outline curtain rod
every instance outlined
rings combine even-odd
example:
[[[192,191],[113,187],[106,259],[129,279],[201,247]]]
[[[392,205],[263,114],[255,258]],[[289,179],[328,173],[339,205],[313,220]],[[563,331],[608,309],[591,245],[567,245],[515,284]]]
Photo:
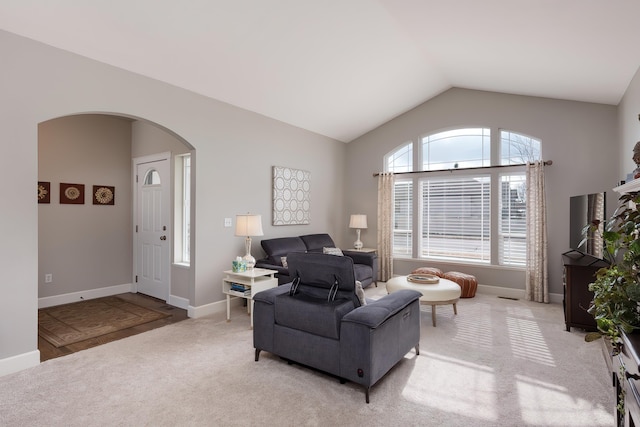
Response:
[[[402,172],[394,173],[394,175],[419,174],[423,173],[438,172],[450,172],[462,170],[469,170],[490,169],[499,168],[516,167],[525,166],[528,164],[525,163],[521,164],[500,165],[490,166],[484,166],[464,168],[455,168],[434,170],[418,171]],[[544,165],[553,165],[552,159],[547,161],[543,161]],[[373,176],[376,177],[382,173],[374,173]]]

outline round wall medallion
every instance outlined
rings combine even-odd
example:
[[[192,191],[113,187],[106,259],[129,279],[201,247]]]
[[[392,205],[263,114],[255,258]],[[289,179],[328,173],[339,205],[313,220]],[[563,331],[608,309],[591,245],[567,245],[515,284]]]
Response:
[[[74,200],[78,198],[80,195],[80,190],[76,187],[71,186],[67,188],[66,188],[64,192],[65,196],[70,200]]]
[[[85,194],[84,195],[85,188],[84,184],[76,184],[60,183],[60,204],[84,204]]]
[[[113,199],[113,191],[110,189],[106,187],[99,187],[95,193],[95,198],[98,203],[102,204],[106,204],[110,203]]]

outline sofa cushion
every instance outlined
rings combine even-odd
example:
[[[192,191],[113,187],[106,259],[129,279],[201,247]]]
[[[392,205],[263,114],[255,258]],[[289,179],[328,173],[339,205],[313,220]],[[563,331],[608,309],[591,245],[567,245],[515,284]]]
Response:
[[[322,253],[324,247],[334,247],[336,246],[329,234],[324,233],[320,234],[315,234],[303,235],[299,237],[303,242],[308,252],[318,252]]]
[[[284,238],[278,238],[262,240],[261,245],[267,256],[270,263],[276,265],[282,265],[282,257],[287,255],[292,252],[306,252],[306,247],[303,241],[298,237],[286,237]]]
[[[351,311],[355,308],[352,301],[345,299],[338,299],[328,302],[326,298],[317,298],[303,293],[299,293],[294,296],[287,294],[276,296],[274,315],[276,324],[294,329],[329,338],[339,339],[340,331],[340,324],[342,317]]]

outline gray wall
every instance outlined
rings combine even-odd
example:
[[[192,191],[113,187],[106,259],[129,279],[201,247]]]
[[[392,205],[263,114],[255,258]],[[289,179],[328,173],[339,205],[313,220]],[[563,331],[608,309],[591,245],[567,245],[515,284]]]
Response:
[[[51,182],[51,204],[38,204],[38,294],[40,298],[109,286],[131,283],[132,267],[131,122],[127,119],[101,115],[77,115],[43,122],[38,127],[38,180]],[[59,183],[85,184],[85,203],[80,205],[59,203]],[[92,199],[92,185],[106,185],[115,187],[115,205],[94,205]],[[53,274],[52,283],[44,283],[44,274]]]
[[[633,171],[636,167],[632,159],[632,151],[634,146],[640,139],[640,70],[638,70],[635,75],[619,105],[618,116],[621,147],[619,161],[619,180],[626,180],[626,176]]]
[[[494,133],[501,128],[533,136],[542,140],[542,153],[545,160],[553,160],[553,165],[546,168],[546,180],[548,215],[550,292],[562,295],[562,273],[561,254],[569,248],[569,198],[574,195],[611,190],[616,185],[618,177],[617,120],[617,109],[613,106],[530,97],[460,89],[451,89],[348,144],[347,148],[346,193],[350,195],[345,204],[348,212],[362,212],[374,219],[377,211],[377,181],[372,174],[383,170],[383,156],[409,140],[417,140],[421,136],[456,127],[490,127]],[[475,274],[480,284],[524,290],[524,274],[522,270],[492,266],[461,266],[450,263],[438,263],[415,260],[395,260],[394,269],[395,274],[407,274],[415,267],[423,265],[438,266],[446,270],[457,270]],[[377,232],[376,220],[370,220],[369,227],[361,238],[366,246],[375,245]],[[611,207],[612,194],[608,194]]]
[[[52,119],[80,113],[111,113],[147,120],[173,132],[196,150],[195,179],[194,240],[192,268],[194,277],[188,295],[190,307],[196,313],[222,304],[221,283],[222,271],[229,268],[230,260],[243,253],[243,238],[233,236],[233,228],[223,228],[223,218],[246,212],[263,214],[265,238],[326,231],[334,235],[344,233],[343,195],[345,144],[166,84],[93,61],[0,30],[0,50],[3,54],[0,84],[0,123],[2,147],[7,155],[0,157],[0,178],[7,184],[0,187],[2,209],[0,259],[0,288],[10,299],[0,313],[0,375],[38,363],[37,340],[38,267],[38,208],[34,195],[34,187],[38,177],[38,124]],[[311,224],[306,226],[271,227],[271,169],[274,165],[304,169],[311,172]]]

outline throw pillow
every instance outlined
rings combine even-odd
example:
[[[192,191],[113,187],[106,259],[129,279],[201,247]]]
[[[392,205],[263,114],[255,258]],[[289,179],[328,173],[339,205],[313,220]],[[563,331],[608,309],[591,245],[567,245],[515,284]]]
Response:
[[[281,257],[281,261],[282,265],[284,268],[288,268],[287,258],[288,257],[285,256]]]
[[[326,254],[334,255],[339,256],[343,256],[343,253],[340,248],[330,247],[323,247],[323,253]]]
[[[355,292],[360,301],[361,305],[366,305],[366,300],[364,290],[360,281],[356,281],[355,284]]]

